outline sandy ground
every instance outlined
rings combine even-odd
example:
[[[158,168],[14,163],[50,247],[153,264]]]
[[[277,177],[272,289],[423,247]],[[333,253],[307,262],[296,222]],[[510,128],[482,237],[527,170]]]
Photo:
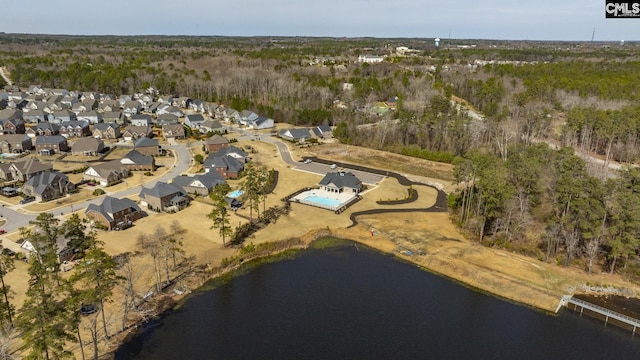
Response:
[[[292,204],[292,211],[245,241],[255,244],[301,236],[318,229],[328,229],[336,236],[354,240],[399,257],[483,291],[546,311],[555,311],[561,296],[570,293],[584,283],[612,285],[640,293],[639,287],[613,275],[589,275],[578,269],[570,269],[544,263],[538,260],[500,250],[484,247],[463,237],[449,219],[447,213],[422,213],[369,215],[360,217],[358,226],[349,229],[351,212],[374,208],[396,207],[428,207],[435,202],[436,191],[426,186],[414,186],[419,194],[419,201],[406,205],[382,206],[375,204],[375,200],[403,198],[408,190],[394,179],[387,178],[378,186],[368,189],[362,200],[341,214],[300,204]],[[217,266],[223,258],[233,256],[239,249],[230,247],[224,248],[217,229],[210,229],[211,222],[206,216],[212,207],[204,201],[194,201],[188,208],[175,214],[150,214],[125,231],[99,232],[99,238],[104,241],[106,250],[113,255],[126,253],[137,254],[134,258],[142,273],[138,287],[140,293],[154,286],[150,258],[138,244],[137,238],[142,234],[151,235],[159,225],[168,231],[171,223],[176,221],[187,230],[182,239],[187,256],[194,256],[194,265]],[[451,166],[348,146],[326,144],[302,149],[290,147],[294,157],[298,159],[305,155],[312,155],[397,171],[451,190],[450,177]],[[273,193],[267,197],[266,208],[282,204],[282,198],[305,186],[314,186],[321,179],[321,175],[298,171],[283,163],[273,144],[259,141],[234,144],[243,147],[249,143],[256,151],[252,156],[256,163],[279,171],[279,182]],[[18,307],[24,299],[27,276],[25,263],[21,263],[7,278],[15,293],[13,301]],[[231,227],[247,221],[243,216],[249,216],[250,210],[246,206],[231,217]],[[108,308],[109,314],[117,314],[119,302],[117,298]],[[114,341],[101,343],[102,351],[111,349],[116,345]],[[237,188],[241,181],[230,181],[231,188]],[[115,332],[118,328],[115,319],[110,326]],[[14,234],[8,238],[16,239]]]

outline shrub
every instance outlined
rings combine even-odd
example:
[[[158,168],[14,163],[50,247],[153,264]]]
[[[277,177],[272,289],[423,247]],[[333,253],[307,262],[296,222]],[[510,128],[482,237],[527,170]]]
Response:
[[[103,194],[107,193],[101,188],[98,188],[94,190],[92,194],[95,196],[105,195]]]

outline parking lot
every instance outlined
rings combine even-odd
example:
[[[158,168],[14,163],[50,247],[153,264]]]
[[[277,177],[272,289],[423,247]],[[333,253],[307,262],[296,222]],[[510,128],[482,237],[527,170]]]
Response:
[[[325,164],[317,162],[311,162],[307,163],[303,162],[298,162],[295,167],[300,170],[320,174],[318,175],[323,175],[329,172],[343,171],[347,172],[351,172],[359,179],[365,184],[371,185],[375,185],[380,183],[384,179],[384,175],[375,174],[363,171],[351,169],[345,164],[335,163],[335,168],[332,168],[332,164]]]

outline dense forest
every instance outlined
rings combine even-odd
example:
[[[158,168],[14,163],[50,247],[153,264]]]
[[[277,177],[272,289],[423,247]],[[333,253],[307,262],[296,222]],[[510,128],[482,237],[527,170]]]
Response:
[[[458,190],[448,196],[452,217],[469,236],[486,245],[503,247],[562,265],[583,267],[585,271],[608,271],[640,276],[639,248],[640,244],[640,171],[635,166],[640,159],[640,107],[640,47],[636,44],[515,42],[446,40],[437,48],[431,39],[390,39],[168,37],[98,37],[17,35],[1,34],[0,64],[8,69],[15,84],[25,88],[33,84],[55,88],[118,94],[142,92],[151,87],[164,94],[172,94],[219,103],[238,110],[251,110],[279,121],[301,126],[325,124],[335,125],[335,136],[344,143],[380,149],[453,164],[455,171],[448,180],[455,180]],[[385,55],[384,62],[372,64],[358,62],[358,55]],[[396,48],[405,47],[412,50],[399,55]]]

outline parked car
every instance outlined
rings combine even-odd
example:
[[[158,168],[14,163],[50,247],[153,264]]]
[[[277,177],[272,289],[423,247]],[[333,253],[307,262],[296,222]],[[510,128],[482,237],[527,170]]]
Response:
[[[21,204],[26,204],[35,200],[35,197],[33,197],[29,196],[31,197],[26,197],[21,200],[20,203]]]
[[[7,248],[3,248],[2,250],[2,254],[6,255],[10,257],[12,257],[16,254],[15,251],[12,250]]]
[[[336,164],[332,164],[331,167],[331,169],[337,169],[337,165]]]
[[[6,230],[2,229],[0,229],[0,234],[5,234],[6,232]]]
[[[98,309],[96,305],[94,304],[83,304],[80,309],[80,313],[83,315],[87,315],[92,314],[98,311]]]
[[[310,159],[306,159],[305,161],[304,159],[304,164],[309,164],[313,161]]]

